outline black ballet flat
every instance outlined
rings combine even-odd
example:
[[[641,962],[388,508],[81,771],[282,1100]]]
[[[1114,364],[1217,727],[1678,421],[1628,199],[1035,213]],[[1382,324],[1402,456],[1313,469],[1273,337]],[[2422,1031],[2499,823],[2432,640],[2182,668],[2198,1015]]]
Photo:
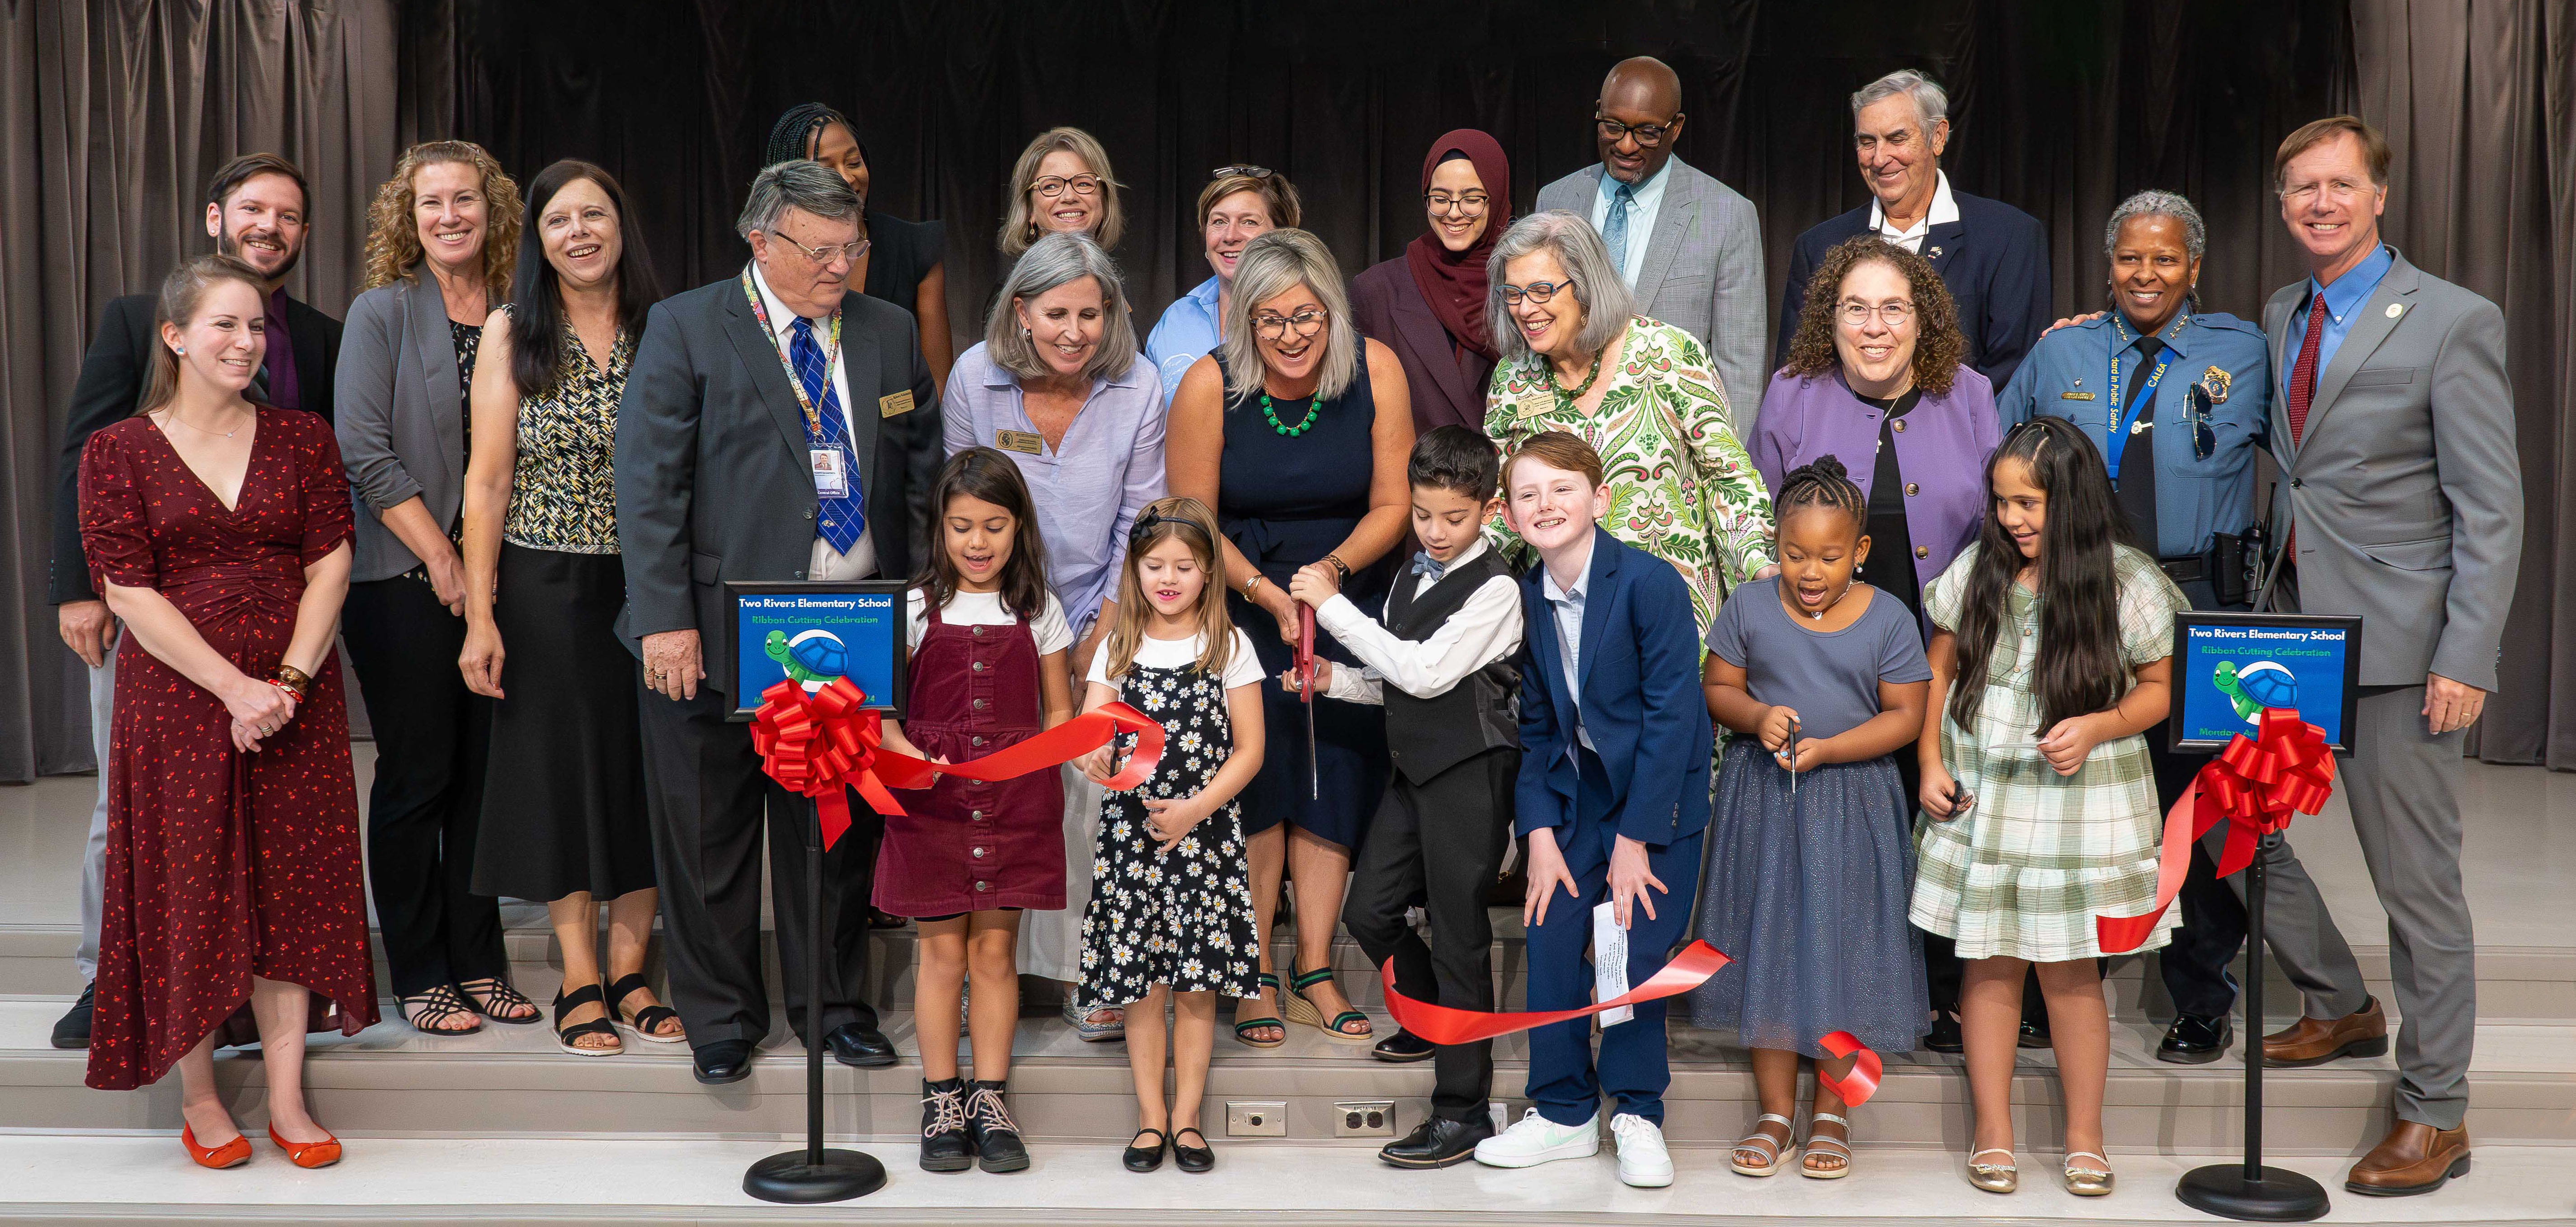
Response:
[[[1173,1132],[1171,1145],[1176,1165],[1183,1172],[1196,1174],[1211,1171],[1215,1165],[1215,1157],[1204,1134],[1195,1127],[1186,1127]],[[1178,1142],[1181,1135],[1196,1135],[1201,1137],[1202,1145],[1192,1146]]]
[[[1130,1172],[1147,1173],[1158,1169],[1163,1161],[1166,1149],[1171,1140],[1169,1135],[1160,1130],[1144,1127],[1135,1134],[1138,1140],[1150,1134],[1157,1141],[1150,1149],[1138,1146],[1132,1141],[1123,1153],[1123,1164]]]

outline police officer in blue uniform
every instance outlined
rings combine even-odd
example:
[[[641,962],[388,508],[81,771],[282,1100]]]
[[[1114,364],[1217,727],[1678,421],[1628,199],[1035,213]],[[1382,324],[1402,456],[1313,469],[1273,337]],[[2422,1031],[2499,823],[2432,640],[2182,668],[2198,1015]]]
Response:
[[[2044,413],[2070,419],[2100,443],[2119,504],[2139,544],[2152,549],[2165,571],[2199,610],[2250,609],[2247,530],[2253,519],[2257,453],[2268,431],[2271,389],[2267,340],[2259,326],[2227,314],[2194,310],[2207,231],[2199,212],[2180,194],[2146,190],[2121,203],[2106,225],[2113,309],[2043,336],[1997,400],[2005,428]],[[2191,872],[2181,893],[2183,926],[2159,961],[2178,1014],[2156,1054],[2165,1061],[2196,1064],[2220,1059],[2232,1040],[2228,1017],[2237,988],[2227,970],[2245,936],[2245,915],[2235,892],[2216,879],[2208,850],[2195,845]],[[2148,734],[2160,803],[2168,809],[2181,797],[2200,762],[2172,754],[2162,728]]]

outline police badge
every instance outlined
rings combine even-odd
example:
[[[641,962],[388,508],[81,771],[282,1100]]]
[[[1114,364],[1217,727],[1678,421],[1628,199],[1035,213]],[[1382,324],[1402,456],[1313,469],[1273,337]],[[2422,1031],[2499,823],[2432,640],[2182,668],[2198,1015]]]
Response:
[[[2198,384],[2211,405],[2223,403],[2228,399],[2232,378],[2229,371],[2214,365],[2206,368]]]

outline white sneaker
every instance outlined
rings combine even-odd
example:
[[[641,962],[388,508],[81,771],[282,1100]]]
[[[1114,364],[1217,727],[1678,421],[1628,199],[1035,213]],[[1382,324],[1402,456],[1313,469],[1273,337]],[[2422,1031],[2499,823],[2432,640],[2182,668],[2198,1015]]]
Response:
[[[1525,1168],[1563,1159],[1596,1156],[1600,1147],[1597,1113],[1578,1126],[1563,1126],[1550,1121],[1534,1107],[1527,1110],[1522,1120],[1500,1133],[1478,1143],[1473,1156],[1481,1164],[1505,1168]]]
[[[1620,1180],[1633,1187],[1648,1188],[1668,1187],[1673,1181],[1674,1168],[1659,1126],[1639,1116],[1623,1113],[1612,1116],[1611,1129],[1616,1142]]]

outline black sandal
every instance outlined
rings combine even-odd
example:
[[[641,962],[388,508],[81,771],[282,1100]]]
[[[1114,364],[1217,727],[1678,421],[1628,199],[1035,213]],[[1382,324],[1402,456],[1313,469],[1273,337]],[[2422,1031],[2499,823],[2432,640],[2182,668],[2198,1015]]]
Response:
[[[545,1015],[532,1001],[504,980],[488,977],[464,982],[457,986],[475,1011],[497,1022],[515,1025],[539,1023]],[[523,1009],[527,1011],[523,1015],[508,1011]],[[488,1003],[477,999],[478,994],[489,999]]]
[[[685,1030],[678,1034],[660,1034],[657,1030],[662,1021],[680,1018],[675,1010],[665,1005],[648,1006],[630,1018],[622,1008],[623,1001],[637,991],[650,991],[645,975],[639,972],[623,977],[607,987],[605,999],[610,1019],[618,1026],[632,1032],[645,1041],[660,1043],[680,1043],[686,1040]]]
[[[1295,975],[1291,981],[1292,997],[1282,1002],[1283,1012],[1289,1021],[1315,1027],[1332,1041],[1348,1044],[1371,1044],[1377,1039],[1372,1026],[1369,1032],[1351,1033],[1344,1029],[1353,1020],[1369,1025],[1370,1021],[1366,1014],[1355,1009],[1347,1009],[1337,1014],[1327,1024],[1321,1012],[1306,996],[1305,989],[1333,980],[1333,971],[1326,967]]]
[[[624,1048],[615,1024],[605,1017],[567,1026],[564,1021],[571,1011],[587,1004],[599,1004],[606,1008],[601,986],[595,982],[566,993],[560,991],[554,1003],[554,1027],[559,1045],[565,1052],[582,1056],[609,1056],[621,1054]],[[605,1035],[617,1043],[607,1047],[584,1047],[576,1044],[575,1039],[591,1035]]]
[[[1185,1127],[1171,1133],[1173,1153],[1176,1165],[1181,1171],[1196,1174],[1211,1171],[1215,1164],[1215,1157],[1204,1133],[1195,1127]],[[1202,1145],[1190,1146],[1180,1143],[1177,1138],[1184,1134],[1195,1134],[1201,1137]]]
[[[1274,1049],[1284,1045],[1286,1030],[1284,1021],[1275,1015],[1246,1019],[1241,1017],[1242,1008],[1239,1003],[1233,1029],[1238,1041],[1248,1046],[1264,1049]],[[1272,972],[1259,972],[1256,983],[1277,993],[1280,988],[1278,977]],[[1269,1040],[1257,1040],[1250,1037],[1250,1032],[1264,1028],[1277,1029],[1281,1038]]]
[[[1157,1139],[1155,1145],[1149,1149],[1139,1146],[1133,1139],[1123,1154],[1123,1164],[1130,1172],[1147,1173],[1158,1169],[1163,1161],[1166,1147],[1170,1142],[1170,1136],[1161,1130],[1143,1127],[1137,1131],[1135,1138],[1140,1139],[1148,1135]]]
[[[398,998],[398,1004],[406,1022],[425,1035],[444,1037],[473,1035],[483,1028],[477,1012],[453,984],[440,984],[420,994]],[[473,1026],[458,1028],[444,1026],[448,1020],[461,1017],[472,1021]]]

